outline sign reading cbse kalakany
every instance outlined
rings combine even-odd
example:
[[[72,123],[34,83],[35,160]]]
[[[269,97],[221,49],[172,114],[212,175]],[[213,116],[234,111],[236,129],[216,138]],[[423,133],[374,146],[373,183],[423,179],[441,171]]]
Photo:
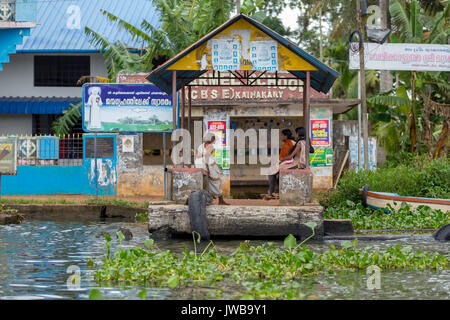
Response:
[[[153,84],[99,84],[85,84],[83,87],[83,107],[82,112],[83,130],[87,132],[157,132],[171,130],[173,129],[172,111],[172,96],[168,95]]]
[[[365,43],[364,52],[365,50],[365,68],[368,70],[393,70],[416,71],[450,71],[450,45],[434,44],[415,44],[393,43],[378,44],[374,43]],[[359,69],[360,65],[359,60],[359,52],[354,52],[350,49],[349,53],[350,61],[350,69]],[[356,43],[351,45],[357,45]]]

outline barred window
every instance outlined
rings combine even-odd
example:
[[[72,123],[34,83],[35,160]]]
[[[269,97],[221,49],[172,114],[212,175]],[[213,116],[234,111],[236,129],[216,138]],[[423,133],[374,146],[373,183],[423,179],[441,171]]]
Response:
[[[39,87],[46,87],[50,86],[63,87],[75,87],[81,85],[77,85],[77,81],[83,76],[90,76],[90,56],[34,56],[34,86]]]

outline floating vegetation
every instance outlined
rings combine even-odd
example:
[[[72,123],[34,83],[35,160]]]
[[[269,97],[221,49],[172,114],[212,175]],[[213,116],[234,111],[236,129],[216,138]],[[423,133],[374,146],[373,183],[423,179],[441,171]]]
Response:
[[[106,237],[106,254],[95,273],[95,279],[101,282],[136,282],[151,283],[160,288],[165,287],[182,289],[191,285],[213,288],[219,288],[232,285],[238,288],[230,298],[255,299],[306,299],[314,298],[301,291],[299,281],[303,278],[323,274],[333,274],[339,271],[365,271],[370,266],[376,265],[382,270],[399,269],[418,270],[431,269],[449,269],[449,256],[425,253],[408,246],[402,247],[398,245],[384,250],[368,247],[361,249],[356,247],[357,241],[343,241],[339,247],[330,244],[328,251],[317,252],[304,245],[307,239],[298,244],[294,236],[290,235],[284,240],[284,247],[278,247],[270,243],[252,247],[248,241],[242,242],[236,250],[230,254],[223,254],[212,241],[201,251],[197,251],[197,239],[194,240],[194,250],[184,249],[180,256],[169,250],[160,250],[152,239],[146,239],[145,248],[119,249],[111,254],[111,237]],[[221,290],[216,290],[219,298],[223,297]],[[90,260],[87,265],[95,267],[94,261]],[[313,231],[316,225],[311,224]]]
[[[407,204],[403,203],[400,209],[396,210],[388,204],[387,209],[391,212],[387,213],[383,210],[373,210],[369,208],[365,208],[361,205],[348,200],[337,207],[329,207],[324,214],[324,219],[351,219],[354,229],[365,229],[369,230],[378,229],[437,229],[445,225],[450,222],[450,212],[444,212],[440,210],[434,210],[427,206],[423,206],[413,209]]]

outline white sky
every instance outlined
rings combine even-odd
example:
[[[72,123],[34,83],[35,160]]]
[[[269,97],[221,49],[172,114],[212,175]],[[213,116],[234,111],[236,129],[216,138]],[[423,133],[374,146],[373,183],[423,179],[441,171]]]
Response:
[[[286,6],[280,15],[280,17],[285,27],[290,27],[291,31],[297,29],[298,25],[297,24],[297,17],[299,16],[300,12],[299,8],[292,9]]]

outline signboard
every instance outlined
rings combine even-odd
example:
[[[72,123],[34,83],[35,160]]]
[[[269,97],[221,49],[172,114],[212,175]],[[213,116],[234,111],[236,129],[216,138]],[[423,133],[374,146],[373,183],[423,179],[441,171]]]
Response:
[[[311,144],[314,146],[330,146],[329,120],[327,119],[322,119],[318,120],[311,120],[311,125],[310,123],[311,131],[310,135],[311,137]]]
[[[329,148],[315,148],[314,152],[313,154],[309,154],[310,162],[310,166],[315,167],[333,166],[333,150]]]
[[[271,71],[290,70],[318,70],[316,68],[289,49],[273,39],[272,37],[243,18],[241,18],[204,43],[200,45],[188,54],[166,68],[169,70],[214,70],[218,71],[233,70],[267,70]]]
[[[302,100],[303,94],[303,82],[296,78],[294,79],[290,73],[282,71],[278,73],[278,82],[274,79],[257,79],[254,87],[240,86],[242,83],[237,79],[221,79],[220,83],[223,87],[215,86],[219,82],[212,77],[212,71],[208,71],[199,78],[190,82],[191,89],[192,105],[214,105],[221,104],[230,105],[240,103],[274,103],[281,104],[298,103]],[[118,74],[118,81],[122,83],[138,83],[142,84],[149,83],[145,78],[146,74]],[[310,99],[330,99],[329,95],[322,93],[310,88]],[[186,99],[188,99],[188,90],[186,90]],[[260,72],[256,71],[256,77]],[[292,87],[297,84],[299,87]]]
[[[96,143],[96,158],[114,158],[114,137],[97,137],[95,142],[95,137],[85,137],[85,159],[91,158],[95,158],[95,145]]]
[[[17,175],[17,137],[0,137],[0,175]]]
[[[153,84],[98,84],[87,84],[83,85],[83,105],[82,112],[83,130],[87,132],[157,132],[169,130],[173,129],[172,110],[172,97],[161,90]]]
[[[229,145],[228,140],[228,134],[227,130],[228,126],[226,120],[207,120],[207,128],[208,132],[215,134],[216,138],[214,146],[214,156],[219,166],[223,170],[230,170],[230,154],[228,146]],[[225,176],[228,173],[224,172]]]
[[[414,44],[392,43],[379,44],[373,43],[364,43],[365,57],[365,68],[368,70],[399,70],[422,71],[450,71],[450,45],[432,44]],[[350,49],[349,57],[350,59],[350,69],[359,69],[360,65],[359,60],[359,52],[354,52]],[[357,45],[356,43],[351,46]]]

